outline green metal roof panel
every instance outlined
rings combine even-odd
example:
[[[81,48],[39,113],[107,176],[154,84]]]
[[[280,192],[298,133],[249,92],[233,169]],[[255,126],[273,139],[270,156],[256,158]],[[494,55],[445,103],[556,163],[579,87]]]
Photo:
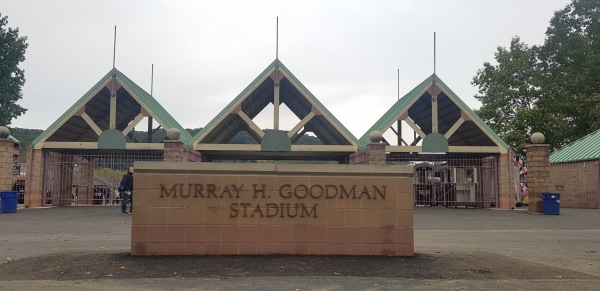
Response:
[[[188,148],[192,140],[191,136],[166,110],[149,94],[121,72],[115,68],[113,68],[92,87],[76,102],[71,106],[41,134],[33,141],[31,145],[34,146],[46,137],[52,132],[64,121],[69,118],[74,114],[76,109],[85,104],[87,98],[95,91],[101,89],[101,86],[115,74],[125,88],[132,91],[140,100],[154,115],[171,128],[177,128],[181,133],[180,139]]]
[[[458,102],[459,107],[470,114],[486,131],[490,133],[497,143],[508,150],[509,146],[471,109],[436,75],[433,74],[401,98],[359,139],[359,145],[361,149],[365,148],[370,142],[369,136],[372,131],[377,131],[384,132],[391,125],[413,100],[420,98],[424,91],[433,85],[434,78],[437,85],[450,97]]]
[[[550,163],[559,163],[579,161],[592,160],[600,160],[600,130],[597,130],[577,140],[554,152],[550,156]]]

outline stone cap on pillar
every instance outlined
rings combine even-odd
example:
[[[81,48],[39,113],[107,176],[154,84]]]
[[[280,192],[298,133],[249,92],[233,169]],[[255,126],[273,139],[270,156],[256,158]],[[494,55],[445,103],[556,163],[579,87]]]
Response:
[[[3,139],[8,139],[10,135],[11,134],[9,129],[5,126],[0,126],[0,138]]]
[[[371,144],[372,143],[381,143],[383,139],[383,136],[381,132],[379,131],[372,131],[369,136]]]
[[[545,138],[545,137],[542,133],[538,132],[536,132],[532,134],[530,138],[531,144],[527,145],[526,144],[526,148],[535,147],[547,147],[551,146],[548,144],[544,144]]]

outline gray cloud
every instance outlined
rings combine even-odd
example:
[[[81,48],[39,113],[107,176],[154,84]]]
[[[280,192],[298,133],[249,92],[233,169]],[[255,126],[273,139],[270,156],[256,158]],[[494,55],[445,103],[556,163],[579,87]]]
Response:
[[[280,18],[279,58],[318,99],[356,136],[361,136],[397,99],[397,68],[400,68],[400,94],[404,95],[432,73],[433,31],[437,32],[437,74],[470,106],[477,109],[480,105],[473,97],[477,91],[469,82],[485,61],[492,61],[496,45],[507,46],[514,35],[518,35],[529,44],[543,43],[545,31],[554,12],[568,4],[569,0],[493,1],[461,0],[453,1],[141,1],[3,1],[2,14],[9,16],[9,26],[19,27],[22,35],[28,36],[30,44],[24,65],[27,80],[21,104],[30,111],[13,122],[12,126],[45,129],[112,68],[113,26],[118,25],[116,67],[145,89],[150,92],[150,67],[155,64],[154,97],[185,127],[203,127],[275,58],[275,16]]]

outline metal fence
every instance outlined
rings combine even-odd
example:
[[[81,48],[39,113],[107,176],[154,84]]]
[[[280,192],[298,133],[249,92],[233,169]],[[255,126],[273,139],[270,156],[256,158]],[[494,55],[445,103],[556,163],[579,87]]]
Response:
[[[94,151],[78,151],[74,152],[54,151],[46,151],[45,155],[44,176],[45,205],[100,205],[119,204],[119,199],[117,189],[123,175],[129,166],[133,165],[134,161],[163,161],[163,151],[124,151],[116,152]]]
[[[426,206],[442,206],[491,207],[497,205],[498,191],[497,156],[491,155],[427,155],[390,153],[387,158],[387,164],[405,164],[414,166],[413,181],[415,206],[421,205]]]
[[[600,208],[600,163],[597,159],[596,161],[586,161],[562,163],[554,163],[550,165],[550,170],[551,188],[556,192],[560,193],[560,206],[566,208]]]

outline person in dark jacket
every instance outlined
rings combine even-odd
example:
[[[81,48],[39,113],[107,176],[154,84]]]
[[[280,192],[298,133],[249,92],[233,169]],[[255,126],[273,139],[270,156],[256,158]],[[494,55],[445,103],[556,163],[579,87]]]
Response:
[[[130,206],[130,210],[129,214],[132,214],[133,204],[133,178],[134,170],[133,166],[129,166],[127,172],[123,176],[122,182],[124,187],[121,196],[122,201],[121,208],[121,214],[128,214],[126,210],[128,202]]]

